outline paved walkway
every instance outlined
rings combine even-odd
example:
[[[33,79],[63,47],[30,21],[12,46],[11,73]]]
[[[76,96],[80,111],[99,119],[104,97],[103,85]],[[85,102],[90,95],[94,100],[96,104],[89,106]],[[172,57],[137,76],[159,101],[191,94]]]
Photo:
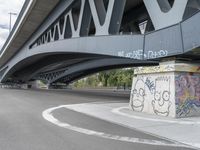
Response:
[[[88,103],[71,105],[67,105],[68,109],[72,110],[92,116],[101,119],[116,123],[127,127],[132,128],[148,133],[166,138],[169,140],[175,141],[195,147],[200,149],[200,117],[186,118],[177,119],[161,117],[142,113],[134,112],[128,108],[127,103],[121,103],[117,102],[115,103],[111,102],[113,103]]]

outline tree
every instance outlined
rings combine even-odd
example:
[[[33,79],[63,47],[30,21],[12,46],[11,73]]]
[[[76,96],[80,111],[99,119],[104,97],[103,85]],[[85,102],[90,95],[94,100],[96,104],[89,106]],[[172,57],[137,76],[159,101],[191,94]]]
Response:
[[[74,87],[96,87],[100,85],[103,85],[105,87],[111,86],[109,87],[118,86],[116,87],[123,86],[124,88],[127,87],[131,87],[132,81],[132,79],[134,71],[131,67],[130,69],[116,69],[108,71],[104,71],[97,74],[93,75],[90,76],[75,82],[74,85]]]

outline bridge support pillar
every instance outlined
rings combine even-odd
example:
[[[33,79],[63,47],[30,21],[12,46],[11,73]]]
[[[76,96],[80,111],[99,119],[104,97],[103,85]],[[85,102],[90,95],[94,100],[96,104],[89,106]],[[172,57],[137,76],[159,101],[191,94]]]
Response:
[[[159,66],[149,67],[139,67],[135,69],[130,99],[130,106],[134,111],[138,111],[162,116],[178,118],[183,117],[200,116],[200,64],[192,64],[187,62],[168,61],[170,62],[162,62]]]
[[[38,80],[34,81],[30,81],[26,83],[20,85],[20,88],[25,89],[35,89],[46,88],[46,86]]]
[[[29,89],[31,87],[27,84],[21,84],[21,88],[24,89]]]
[[[46,87],[47,85],[47,89],[54,89],[52,85],[49,83],[47,83]]]

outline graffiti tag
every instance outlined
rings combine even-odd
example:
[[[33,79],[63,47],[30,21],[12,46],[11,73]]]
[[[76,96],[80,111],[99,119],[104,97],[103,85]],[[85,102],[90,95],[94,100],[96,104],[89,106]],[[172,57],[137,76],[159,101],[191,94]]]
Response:
[[[149,59],[152,58],[156,58],[168,56],[168,51],[166,50],[161,50],[157,51],[148,51],[144,56],[144,57]]]
[[[128,52],[122,51],[118,51],[118,56],[123,57],[131,58],[136,59],[142,59],[143,57],[147,59],[157,58],[161,57],[165,57],[168,56],[168,51],[166,50],[153,51],[149,51],[145,54],[143,54],[143,50],[141,49],[139,50],[137,50]]]
[[[155,90],[155,86],[154,81],[151,81],[150,78],[147,77],[145,83],[151,93],[153,94],[154,90]]]
[[[118,56],[123,57],[131,58],[136,59],[142,59],[143,57],[143,50],[134,50],[136,51],[127,52],[123,51],[119,51],[118,54]]]

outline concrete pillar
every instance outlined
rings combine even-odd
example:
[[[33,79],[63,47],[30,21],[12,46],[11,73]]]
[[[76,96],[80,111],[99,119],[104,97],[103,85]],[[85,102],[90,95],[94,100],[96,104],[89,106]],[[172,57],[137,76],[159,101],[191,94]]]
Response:
[[[28,89],[29,88],[28,84],[21,84],[21,88],[24,89]]]
[[[41,81],[37,80],[33,81],[30,81],[26,84],[28,84],[28,88],[34,89],[47,88],[49,88],[46,86],[51,86],[49,84],[47,85],[43,84]]]
[[[52,85],[49,83],[47,83],[46,87],[47,85],[47,89],[53,89]]]
[[[135,69],[130,99],[130,106],[134,111],[138,111],[162,116],[175,117],[173,118],[196,116],[200,116],[200,64],[191,64],[184,62],[169,61],[169,62],[160,63],[160,66],[148,67],[139,67]]]

